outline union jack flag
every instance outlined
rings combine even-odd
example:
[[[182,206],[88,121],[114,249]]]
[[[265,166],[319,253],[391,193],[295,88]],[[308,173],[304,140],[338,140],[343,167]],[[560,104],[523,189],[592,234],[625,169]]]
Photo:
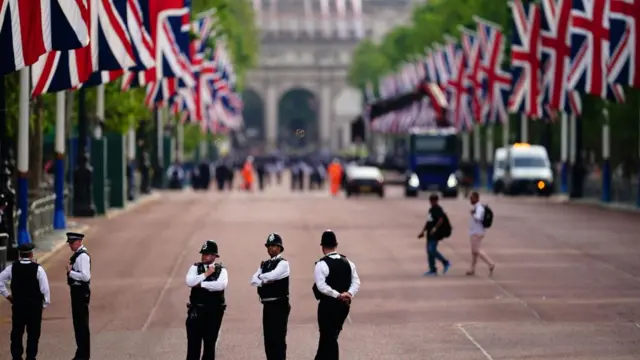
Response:
[[[0,64],[0,75],[17,71],[36,62],[40,56],[53,50],[64,51],[86,47],[89,43],[89,13],[87,0],[47,0],[35,1],[13,0],[0,0],[0,48],[5,54]]]
[[[127,24],[128,14],[129,9],[128,0],[99,0],[98,21],[98,29],[97,42],[92,43],[92,47],[97,45],[98,59],[96,66],[98,70],[85,82],[77,86],[89,87],[107,83],[116,79],[123,73],[122,69],[128,69],[136,66],[136,58],[132,41]],[[110,74],[109,71],[116,71]]]
[[[508,3],[512,11],[513,29],[511,55],[512,93],[509,102],[509,112],[514,113],[523,113],[528,117],[538,118],[542,117],[542,93],[541,89],[542,83],[540,57],[541,59],[540,28],[541,24],[539,8],[534,4],[525,7],[520,0],[516,0]]]
[[[32,97],[45,93],[57,92],[73,88],[88,80],[93,73],[99,70],[98,66],[98,41],[91,41],[89,45],[79,49],[67,51],[52,51],[40,57],[37,62],[31,66],[32,73],[31,80],[33,89],[32,92]],[[97,24],[99,11],[98,0],[91,0],[87,4],[88,6],[87,27],[92,30],[90,34],[90,39],[97,39],[98,33],[98,26],[92,26]]]
[[[541,4],[542,12],[541,34],[542,50],[542,61],[544,69],[546,105],[552,109],[563,109],[569,90],[567,83],[570,68],[571,54],[570,29],[571,15],[571,0],[543,0]]]
[[[571,55],[572,65],[569,75],[568,83],[570,88],[593,95],[619,102],[624,102],[624,93],[621,85],[611,85],[608,80],[609,48],[609,26],[610,0],[573,0],[571,15]]]
[[[155,45],[150,33],[149,2],[145,0],[127,0],[127,25],[133,46],[136,62],[136,66],[132,70],[138,71],[152,69],[155,65]]]
[[[484,92],[482,87],[481,72],[481,68],[482,56],[480,50],[479,42],[475,33],[468,29],[462,27],[462,46],[466,60],[465,85],[467,88],[471,105],[472,121],[481,122],[481,115]]]
[[[640,89],[640,1],[636,0],[611,0],[610,5],[610,39],[611,43],[610,60],[608,67],[608,82],[627,85]]]
[[[505,123],[508,119],[508,113],[507,109],[508,99],[511,89],[511,75],[502,68],[504,45],[504,37],[499,28],[481,19],[476,18],[478,38],[479,38],[480,50],[484,55],[481,66],[482,72],[482,80],[483,86],[486,92],[485,99],[483,103],[481,121],[485,124],[498,122]]]
[[[448,83],[448,89],[450,94],[449,111],[449,121],[457,128],[471,130],[473,126],[473,122],[468,92],[468,89],[465,83],[465,73],[466,63],[463,49],[459,45],[449,42],[447,45],[447,53],[453,56],[454,61],[452,69],[452,76]]]

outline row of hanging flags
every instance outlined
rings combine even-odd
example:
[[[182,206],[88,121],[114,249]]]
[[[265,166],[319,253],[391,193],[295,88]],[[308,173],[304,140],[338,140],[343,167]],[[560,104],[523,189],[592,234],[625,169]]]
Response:
[[[521,0],[509,2],[512,16],[511,62],[508,70],[503,67],[505,39],[500,27],[477,17],[475,31],[462,28],[460,41],[447,35],[444,44],[434,44],[424,58],[402,67],[399,73],[385,77],[380,83],[379,94],[382,99],[388,99],[414,90],[425,81],[436,83],[446,92],[449,107],[444,115],[450,124],[463,131],[471,131],[475,125],[502,123],[508,120],[508,114],[518,114],[533,119],[555,120],[560,112],[580,117],[582,111],[581,94],[588,94],[619,103],[625,102],[624,85],[640,89],[640,0],[541,0],[539,4],[524,5]],[[404,132],[414,126],[434,126],[437,116],[425,98],[421,103],[417,102],[406,108],[372,119],[372,129],[382,132]],[[370,85],[367,90],[367,99],[373,99],[373,92]]]
[[[43,94],[96,86],[121,79],[122,92],[139,86],[146,89],[145,104],[150,108],[166,106],[184,122],[199,123],[203,131],[220,132],[238,128],[241,124],[242,100],[235,91],[235,73],[224,40],[216,37],[218,28],[215,12],[202,13],[191,21],[191,0],[0,0],[0,46],[6,54],[0,61],[0,76],[31,66],[32,98]],[[216,38],[213,52],[207,46],[211,38]],[[191,36],[191,32],[196,33],[195,40]]]

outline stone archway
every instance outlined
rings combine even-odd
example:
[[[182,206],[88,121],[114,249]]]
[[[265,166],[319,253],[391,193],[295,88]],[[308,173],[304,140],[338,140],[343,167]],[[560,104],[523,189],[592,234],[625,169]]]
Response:
[[[248,88],[242,91],[242,97],[244,105],[243,112],[244,130],[244,134],[248,141],[254,143],[260,143],[264,142],[266,138],[265,114],[265,106],[264,101],[258,92],[250,88]]]
[[[278,145],[283,146],[297,148],[304,148],[316,146],[319,140],[319,120],[320,104],[319,100],[315,94],[309,90],[302,88],[293,88],[284,92],[278,102],[278,125],[277,129]]]

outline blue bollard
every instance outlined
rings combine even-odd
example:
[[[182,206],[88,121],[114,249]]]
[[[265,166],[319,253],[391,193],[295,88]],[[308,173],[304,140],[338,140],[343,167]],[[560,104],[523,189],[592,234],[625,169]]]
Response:
[[[563,162],[561,166],[560,181],[560,192],[563,194],[567,194],[569,190],[569,165],[566,161],[564,162]]]
[[[486,175],[487,183],[487,190],[490,192],[494,191],[493,190],[493,164],[487,164],[486,168],[486,172],[487,176]]]
[[[20,215],[18,221],[17,235],[18,245],[20,245],[32,242],[28,228],[28,214],[29,210],[28,205],[28,179],[26,173],[20,173],[17,184],[18,189],[17,200],[18,208],[20,211]]]
[[[474,183],[473,185],[475,189],[479,189],[482,185],[481,173],[480,166],[478,163],[474,163]]]
[[[57,154],[55,162],[54,189],[56,197],[55,201],[55,205],[53,221],[53,225],[54,229],[59,230],[66,229],[66,219],[64,205],[64,177],[65,173],[64,164],[64,154]]]
[[[601,198],[602,202],[607,203],[611,202],[611,180],[610,161],[607,159],[603,161],[602,174],[602,194]]]

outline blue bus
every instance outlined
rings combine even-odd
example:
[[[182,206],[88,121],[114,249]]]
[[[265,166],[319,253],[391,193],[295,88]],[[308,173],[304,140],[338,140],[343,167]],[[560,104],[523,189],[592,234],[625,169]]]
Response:
[[[447,128],[413,129],[408,134],[407,172],[405,182],[405,197],[416,197],[420,191],[440,191],[444,197],[458,197],[458,181],[456,175],[459,164],[459,142],[456,129],[452,127]]]

